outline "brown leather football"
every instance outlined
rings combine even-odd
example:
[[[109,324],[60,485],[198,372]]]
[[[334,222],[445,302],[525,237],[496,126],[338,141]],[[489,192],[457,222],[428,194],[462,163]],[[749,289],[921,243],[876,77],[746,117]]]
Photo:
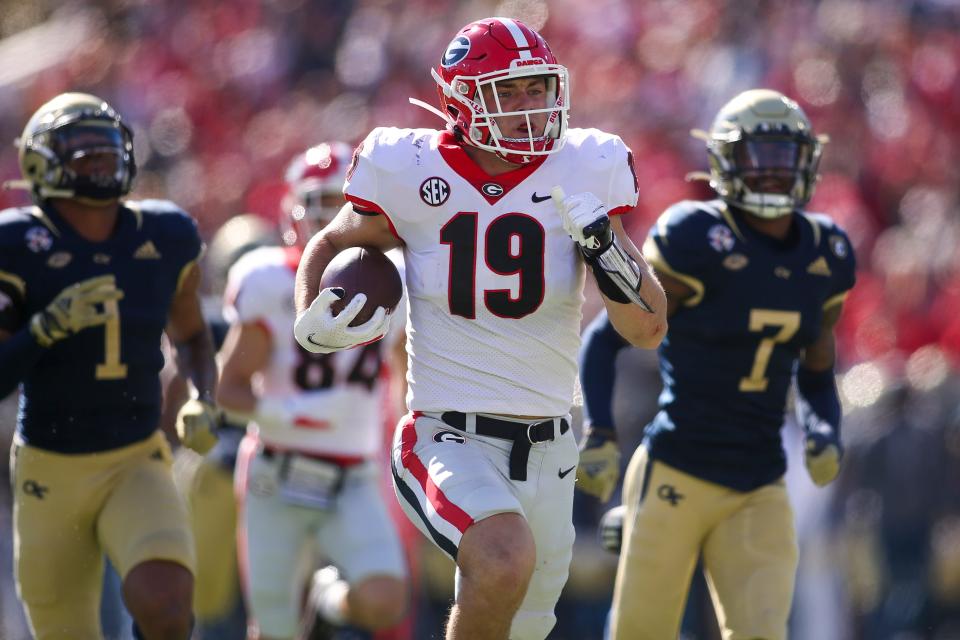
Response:
[[[367,297],[367,302],[349,326],[358,326],[371,318],[377,307],[382,306],[389,312],[395,309],[401,298],[403,290],[400,275],[394,263],[378,249],[370,247],[354,247],[342,251],[334,257],[323,272],[320,283],[321,290],[327,287],[341,287],[345,292],[343,299],[332,304],[331,309],[337,315],[357,293],[364,293]]]

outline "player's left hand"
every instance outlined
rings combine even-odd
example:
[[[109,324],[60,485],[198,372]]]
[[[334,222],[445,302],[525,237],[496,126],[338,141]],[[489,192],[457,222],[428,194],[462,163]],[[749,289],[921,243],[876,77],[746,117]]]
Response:
[[[561,187],[554,187],[551,193],[555,206],[561,218],[564,229],[572,239],[580,245],[583,249],[596,251],[602,248],[609,235],[609,220],[604,203],[592,193],[586,192],[564,196]]]
[[[805,463],[810,477],[817,486],[823,487],[833,481],[839,473],[843,450],[842,446],[833,429],[827,425],[823,428],[808,432],[805,438]]]
[[[177,423],[177,432],[182,444],[202,455],[208,452],[216,443],[218,439],[216,432],[221,420],[221,412],[216,406],[209,402],[198,399],[189,399],[178,412]]]
[[[600,430],[590,430],[586,435],[581,443],[580,452],[580,459],[576,474],[577,481],[576,486],[582,491],[597,498],[604,503],[609,500],[619,480],[620,468],[620,455],[619,446],[611,436],[600,435]]]

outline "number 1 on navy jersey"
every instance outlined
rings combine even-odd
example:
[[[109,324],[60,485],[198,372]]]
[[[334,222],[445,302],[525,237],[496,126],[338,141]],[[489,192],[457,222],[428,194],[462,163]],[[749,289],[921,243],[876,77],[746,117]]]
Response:
[[[105,352],[104,362],[97,364],[95,372],[95,380],[113,380],[127,378],[127,365],[120,361],[121,343],[119,306],[117,300],[110,300],[104,303],[105,311],[111,314],[104,326]]]

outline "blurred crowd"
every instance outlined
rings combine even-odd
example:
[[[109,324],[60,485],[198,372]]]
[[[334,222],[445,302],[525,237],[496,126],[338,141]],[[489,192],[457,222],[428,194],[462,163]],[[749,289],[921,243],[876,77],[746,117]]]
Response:
[[[0,140],[13,140],[35,108],[62,90],[89,91],[110,101],[133,127],[140,172],[133,197],[168,197],[195,215],[207,240],[230,218],[245,212],[276,222],[283,188],[282,171],[292,155],[317,140],[340,139],[355,143],[376,125],[440,127],[439,118],[407,102],[407,97],[436,102],[430,70],[459,26],[488,14],[516,17],[541,31],[572,77],[571,125],[618,132],[633,150],[640,186],[639,208],[626,222],[637,243],[666,206],[679,199],[709,197],[708,185],[685,180],[686,173],[707,167],[703,143],[688,136],[691,128],[708,128],[716,109],[743,89],[768,86],[792,97],[805,109],[818,133],[829,135],[818,189],[809,209],[828,213],[847,229],[857,251],[858,277],[837,332],[848,458],[836,489],[815,491],[804,477],[790,478],[803,545],[794,638],[960,638],[960,380],[960,83],[960,3],[956,0],[684,0],[503,0],[190,0],[37,0],[27,3],[2,0],[0,9]],[[554,637],[597,638],[612,584],[613,559],[603,559],[590,531],[601,509],[581,496],[578,555]],[[632,383],[649,390],[619,404],[627,442],[638,440],[659,385],[652,356],[631,355]],[[0,150],[0,180],[19,177],[13,146]],[[3,191],[0,206],[26,204],[25,193]],[[0,425],[7,438],[12,427],[9,413],[0,413]],[[0,607],[6,619],[10,600],[0,587]]]

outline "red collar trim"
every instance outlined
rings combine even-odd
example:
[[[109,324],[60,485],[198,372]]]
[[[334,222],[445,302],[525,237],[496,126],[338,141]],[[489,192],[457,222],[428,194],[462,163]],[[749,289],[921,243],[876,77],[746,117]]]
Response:
[[[547,156],[537,156],[528,164],[520,166],[516,169],[494,176],[489,175],[472,160],[451,131],[445,131],[440,134],[438,142],[438,149],[445,162],[461,177],[472,185],[491,205],[496,203],[501,197],[518,185],[542,165]],[[483,189],[485,185],[497,185],[503,190],[493,196]]]

